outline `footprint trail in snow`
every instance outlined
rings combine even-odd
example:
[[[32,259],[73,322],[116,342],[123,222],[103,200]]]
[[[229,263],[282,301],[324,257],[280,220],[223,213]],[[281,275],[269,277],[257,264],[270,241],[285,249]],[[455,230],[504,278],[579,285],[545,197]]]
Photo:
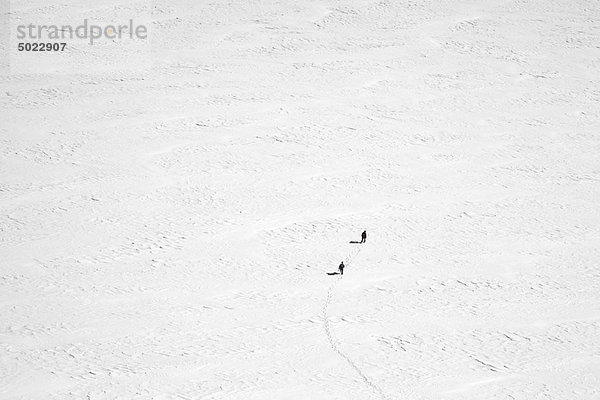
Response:
[[[360,377],[364,384],[368,386],[371,391],[377,394],[380,399],[386,400],[390,400],[379,386],[370,379],[347,354],[343,352],[339,345],[331,326],[329,320],[328,308],[332,301],[335,289],[341,280],[341,276],[333,282],[328,289],[326,299],[322,309],[324,329],[332,350],[340,356]],[[348,256],[347,256],[345,261],[346,267],[350,266],[355,257],[359,255],[361,251],[361,247],[359,247]]]

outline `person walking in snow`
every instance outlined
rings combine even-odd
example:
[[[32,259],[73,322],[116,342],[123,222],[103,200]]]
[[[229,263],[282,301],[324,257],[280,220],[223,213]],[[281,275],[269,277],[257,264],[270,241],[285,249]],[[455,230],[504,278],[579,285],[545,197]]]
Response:
[[[343,273],[345,266],[343,261],[342,261],[338,268],[340,272],[341,275],[343,275]]]
[[[366,230],[362,232],[361,237],[361,242],[359,243],[363,244],[361,243],[366,243],[366,241],[367,235]]]

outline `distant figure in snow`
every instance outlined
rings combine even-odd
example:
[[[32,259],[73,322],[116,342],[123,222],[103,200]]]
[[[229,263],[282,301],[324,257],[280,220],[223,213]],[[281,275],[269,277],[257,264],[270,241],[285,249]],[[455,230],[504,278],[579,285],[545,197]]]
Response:
[[[366,230],[362,232],[361,237],[361,242],[359,243],[363,244],[361,243],[366,243],[366,241],[367,235]]]
[[[345,266],[343,261],[342,261],[338,268],[340,272],[341,275],[343,275],[343,273]]]

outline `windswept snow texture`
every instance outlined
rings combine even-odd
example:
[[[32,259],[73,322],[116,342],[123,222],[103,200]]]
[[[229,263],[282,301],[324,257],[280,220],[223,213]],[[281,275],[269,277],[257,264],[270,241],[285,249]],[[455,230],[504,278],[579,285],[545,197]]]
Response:
[[[416,1],[321,0],[233,1],[162,0],[151,3],[20,0],[11,2],[11,20],[24,22],[68,16],[112,19],[124,9],[151,15],[151,64],[144,70],[110,69],[104,72],[21,74],[0,75],[0,398],[8,400],[97,399],[341,400],[600,399],[600,3],[594,0]],[[91,49],[79,44],[67,51],[75,66]],[[109,61],[115,46],[99,43],[95,48]],[[366,245],[351,244],[365,228],[369,235]],[[348,263],[343,277],[331,274],[343,259]]]

